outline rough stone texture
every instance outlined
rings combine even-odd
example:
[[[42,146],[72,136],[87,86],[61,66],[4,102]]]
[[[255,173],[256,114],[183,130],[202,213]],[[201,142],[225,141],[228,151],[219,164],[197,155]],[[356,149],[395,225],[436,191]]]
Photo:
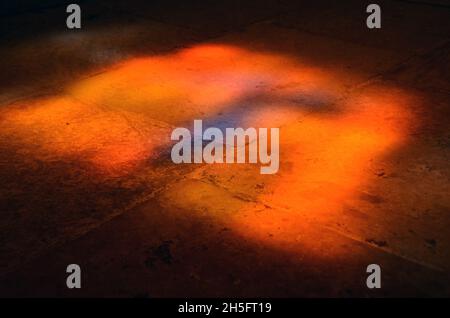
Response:
[[[365,9],[360,1],[306,3],[302,1],[237,1],[167,2],[163,4],[147,1],[83,3],[83,30],[71,31],[64,29],[64,7],[56,0],[37,8],[11,10],[2,16],[0,67],[0,296],[108,296],[131,297],[206,296],[332,296],[336,297],[411,296],[450,296],[449,143],[450,56],[449,52],[450,10],[445,4],[382,1],[383,29],[365,29]],[[261,175],[257,164],[174,165],[170,159],[170,133],[174,127],[191,127],[193,119],[203,119],[206,127],[280,127],[281,169],[276,175]],[[65,267],[74,262],[83,268],[82,290],[67,290]],[[381,264],[383,289],[370,291],[365,285],[367,264]]]

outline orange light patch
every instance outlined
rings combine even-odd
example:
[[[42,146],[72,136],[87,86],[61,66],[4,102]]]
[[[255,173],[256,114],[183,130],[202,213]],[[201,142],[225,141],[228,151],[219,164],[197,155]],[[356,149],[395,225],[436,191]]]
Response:
[[[65,160],[73,160],[89,164],[100,172],[119,176],[127,173],[139,163],[152,155],[155,148],[160,146],[168,141],[169,130],[150,121],[145,121],[133,114],[129,114],[106,111],[95,105],[85,104],[68,97],[50,97],[28,102],[19,102],[1,112],[2,124],[1,134],[3,138],[12,140],[32,152],[32,156],[44,161]]]
[[[75,82],[65,89],[65,95],[20,102],[1,111],[0,137],[18,141],[32,156],[50,161],[57,157],[86,162],[104,173],[121,177],[154,157],[159,148],[170,147],[170,134],[173,128],[190,124],[195,119],[220,120],[230,114],[237,127],[280,127],[280,170],[277,175],[261,177],[258,168],[244,174],[237,174],[233,167],[214,165],[212,169],[228,175],[222,177],[230,183],[229,191],[239,189],[272,209],[264,212],[255,211],[254,204],[243,203],[239,211],[226,222],[232,222],[234,231],[240,235],[282,248],[293,250],[300,248],[297,243],[299,229],[306,219],[319,221],[328,218],[329,211],[337,211],[345,201],[355,195],[356,189],[369,181],[364,178],[367,167],[406,142],[409,125],[415,120],[408,110],[411,100],[406,93],[379,85],[376,92],[364,89],[360,95],[347,97],[339,79],[351,75],[304,64],[290,57],[272,53],[254,52],[231,46],[219,45],[200,45],[171,54],[126,60],[95,76]],[[190,193],[190,203],[179,202],[186,210],[193,206],[205,206],[218,222],[224,222],[220,214],[213,210],[221,191],[209,193]],[[253,190],[262,179],[266,188],[260,195]],[[193,189],[178,189],[180,196]],[[279,235],[269,236],[275,230]],[[202,191],[210,191],[207,186]]]
[[[305,248],[305,239],[300,245],[297,238],[308,233],[304,224],[326,224],[330,219],[335,218],[345,202],[357,195],[357,189],[371,181],[367,179],[369,167],[381,160],[384,156],[406,143],[410,124],[414,122],[412,114],[407,110],[413,101],[403,92],[380,86],[377,94],[369,92],[365,95],[346,101],[339,114],[328,116],[310,113],[299,121],[285,122],[280,132],[281,154],[279,175],[271,177],[272,181],[258,200],[270,207],[263,212],[256,210],[253,205],[246,205],[234,217],[233,228],[239,235],[252,238],[291,252],[300,251]],[[309,248],[313,248],[316,242],[311,241]]]

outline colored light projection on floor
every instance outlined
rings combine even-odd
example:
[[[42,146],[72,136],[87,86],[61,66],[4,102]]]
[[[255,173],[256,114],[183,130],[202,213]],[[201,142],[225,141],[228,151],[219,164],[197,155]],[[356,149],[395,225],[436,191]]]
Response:
[[[270,52],[256,52],[228,45],[213,44],[191,47],[171,54],[130,59],[113,66],[94,76],[74,82],[57,95],[17,102],[1,110],[0,137],[14,143],[25,154],[49,162],[56,159],[83,162],[101,175],[112,175],[117,178],[125,178],[130,174],[139,174],[140,168],[150,162],[157,164],[161,154],[171,146],[170,135],[172,128],[191,125],[194,119],[201,119],[211,127],[280,127],[280,172],[273,176],[262,176],[255,165],[201,165],[192,176],[205,179],[237,196],[249,198],[235,205],[208,188],[191,181],[170,186],[173,195],[162,195],[160,199],[187,210],[194,206],[206,208],[217,221],[230,224],[235,232],[246,237],[289,248],[293,244],[304,217],[326,217],[327,211],[338,210],[344,201],[354,195],[355,189],[366,183],[361,173],[369,164],[401,146],[406,140],[408,129],[414,118],[408,110],[411,99],[403,90],[380,86],[357,94],[349,94],[338,79],[351,75],[306,64],[292,57]],[[281,227],[276,239],[268,239],[266,234]],[[263,206],[265,212],[257,213]]]

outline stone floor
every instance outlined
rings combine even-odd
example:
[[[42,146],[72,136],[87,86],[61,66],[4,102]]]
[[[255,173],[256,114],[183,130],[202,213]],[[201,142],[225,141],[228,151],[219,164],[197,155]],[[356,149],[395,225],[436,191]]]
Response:
[[[290,1],[286,0],[216,1],[82,1],[82,30],[66,30],[64,1],[50,0],[37,5],[11,7],[1,13],[0,84],[0,296],[116,297],[231,296],[318,297],[450,296],[450,146],[450,3],[443,1],[376,1],[382,7],[382,29],[368,30],[364,1]],[[195,119],[202,119],[206,125],[220,127],[280,127],[280,171],[273,175],[261,175],[257,164],[172,164],[170,132],[176,127],[190,127]],[[65,286],[67,264],[78,263],[82,269],[82,289],[70,290]],[[382,289],[366,288],[366,265],[374,263],[382,267]]]

